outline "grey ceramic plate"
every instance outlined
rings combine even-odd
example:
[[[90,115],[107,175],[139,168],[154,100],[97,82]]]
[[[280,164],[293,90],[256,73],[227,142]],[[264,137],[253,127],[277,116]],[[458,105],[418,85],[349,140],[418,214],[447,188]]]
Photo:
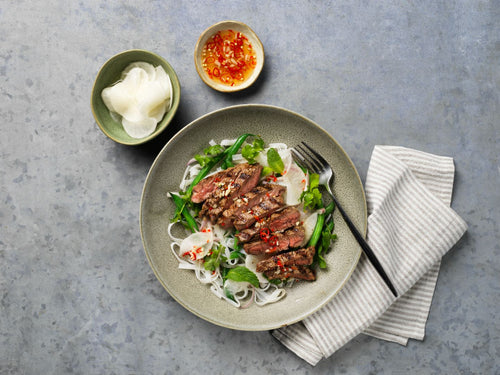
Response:
[[[146,179],[142,195],[140,216],[141,234],[146,255],[155,275],[170,295],[189,311],[212,323],[233,329],[255,331],[273,329],[300,321],[323,306],[336,295],[348,279],[357,265],[361,250],[338,213],[334,215],[338,239],[326,257],[329,269],[318,271],[316,282],[301,282],[288,289],[286,297],[279,302],[262,307],[254,305],[246,309],[237,309],[211,293],[208,286],[199,283],[191,271],[178,269],[178,262],[171,253],[167,227],[176,207],[167,197],[168,191],[177,191],[186,164],[191,157],[205,148],[211,139],[218,140],[237,137],[246,132],[261,135],[265,142],[284,142],[290,146],[304,140],[321,152],[334,168],[336,175],[334,190],[346,210],[362,233],[366,233],[366,201],[360,178],[351,160],[341,147],[326,131],[305,117],[284,109],[265,105],[242,105],[222,109],[203,116],[189,124],[170,140],[156,158]]]

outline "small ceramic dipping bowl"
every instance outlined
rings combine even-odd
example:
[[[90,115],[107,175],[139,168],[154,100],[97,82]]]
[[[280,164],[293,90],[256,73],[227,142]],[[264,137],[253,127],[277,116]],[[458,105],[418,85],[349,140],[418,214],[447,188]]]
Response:
[[[229,21],[222,21],[211,26],[204,31],[200,36],[195,47],[194,58],[196,70],[204,83],[216,90],[222,92],[233,92],[242,90],[247,88],[255,82],[262,70],[264,63],[264,49],[262,43],[252,29],[245,24],[237,21]],[[203,56],[203,51],[206,44],[210,41],[212,37],[218,33],[224,33],[230,29],[235,33],[241,33],[247,40],[252,49],[256,64],[254,68],[243,80],[235,81],[230,81],[235,83],[223,83],[211,73],[207,72],[206,56]],[[221,76],[224,74],[221,67]]]
[[[142,144],[156,137],[165,130],[173,118],[178,108],[180,100],[180,86],[178,78],[173,68],[165,59],[154,53],[143,50],[127,50],[112,57],[102,66],[98,73],[93,86],[91,97],[91,108],[96,122],[103,133],[111,139],[118,143],[126,145],[137,145]],[[165,114],[153,133],[143,138],[134,138],[127,134],[120,121],[114,119],[102,99],[101,94],[104,89],[120,80],[122,73],[128,65],[134,62],[144,62],[149,63],[156,67],[161,65],[169,77],[172,85],[172,103],[170,108]]]

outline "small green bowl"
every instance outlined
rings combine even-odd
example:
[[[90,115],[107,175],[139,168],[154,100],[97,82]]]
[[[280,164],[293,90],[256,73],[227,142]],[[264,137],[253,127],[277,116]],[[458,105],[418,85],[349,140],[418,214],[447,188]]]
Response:
[[[177,76],[171,65],[161,57],[151,52],[143,50],[127,50],[112,57],[102,66],[98,73],[93,86],[91,97],[91,109],[96,122],[104,134],[114,141],[121,144],[128,145],[137,145],[142,144],[154,138],[164,131],[173,118],[178,108],[180,100],[180,84]],[[161,65],[170,78],[172,84],[173,96],[172,105],[170,109],[158,124],[154,132],[150,135],[146,137],[137,139],[128,135],[124,129],[121,123],[116,121],[112,118],[108,109],[102,100],[101,93],[103,89],[111,85],[119,80],[122,72],[129,64],[134,62],[146,62],[151,64],[155,67]]]

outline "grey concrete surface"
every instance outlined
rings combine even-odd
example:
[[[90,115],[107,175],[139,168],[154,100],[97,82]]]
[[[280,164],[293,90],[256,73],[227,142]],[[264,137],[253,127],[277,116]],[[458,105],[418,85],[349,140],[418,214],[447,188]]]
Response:
[[[22,1],[0,0],[0,374],[464,374],[500,374],[499,284],[500,264],[499,225],[500,183],[499,144],[500,122],[500,1],[491,1],[201,1]],[[236,332],[207,323],[178,305],[158,283],[144,256],[139,229],[139,201],[144,180],[154,158],[174,133],[201,115],[226,106],[244,103],[272,104],[299,112],[327,129],[348,152],[364,181],[372,149],[377,144],[401,145],[455,158],[456,178],[452,207],[469,223],[468,232],[443,261],[424,342],[412,341],[405,347],[361,335],[313,368],[273,339],[268,332]],[[113,54],[132,48],[150,49],[166,58],[178,73],[182,88],[181,104],[172,126],[156,140],[140,147],[125,147],[105,138],[95,123],[89,106],[92,83],[101,65]],[[192,55],[198,35],[209,25],[224,19],[237,19],[250,25],[261,39],[267,53],[264,70],[256,85],[245,92],[229,95],[210,90],[196,74]]]

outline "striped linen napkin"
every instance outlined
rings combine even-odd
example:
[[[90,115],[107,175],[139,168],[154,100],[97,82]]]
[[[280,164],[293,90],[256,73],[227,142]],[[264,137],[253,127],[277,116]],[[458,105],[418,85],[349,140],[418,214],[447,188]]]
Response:
[[[441,257],[460,239],[467,229],[467,225],[450,207],[454,174],[453,159],[402,147],[390,146],[375,146],[368,170],[365,187],[368,210],[368,224],[367,239],[397,290],[401,298],[395,299],[364,254],[348,282],[334,299],[320,310],[299,323],[273,331],[273,335],[284,345],[309,363],[315,366],[323,357],[328,357],[357,335],[363,333],[405,345],[409,338],[423,339],[427,319],[438,274]]]

